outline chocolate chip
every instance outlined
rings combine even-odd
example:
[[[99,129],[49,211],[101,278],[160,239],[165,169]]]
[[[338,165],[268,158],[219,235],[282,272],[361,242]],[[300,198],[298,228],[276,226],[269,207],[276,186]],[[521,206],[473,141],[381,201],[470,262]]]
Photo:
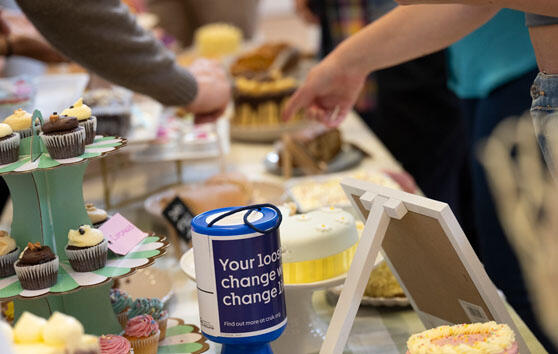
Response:
[[[85,233],[85,231],[81,226],[78,230],[81,235],[84,235]]]

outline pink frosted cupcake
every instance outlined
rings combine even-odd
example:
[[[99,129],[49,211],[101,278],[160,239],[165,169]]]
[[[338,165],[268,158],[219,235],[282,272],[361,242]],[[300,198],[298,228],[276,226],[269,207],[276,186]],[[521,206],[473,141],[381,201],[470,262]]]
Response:
[[[100,346],[100,354],[134,354],[133,350],[129,341],[125,338],[121,336],[113,335],[104,335],[99,338]]]
[[[142,315],[130,319],[127,324],[125,330],[124,337],[129,340],[135,354],[156,354],[157,352],[160,333],[157,322],[149,315]]]
[[[507,324],[497,324],[494,321],[485,323],[463,324],[452,326],[442,326],[419,333],[410,337],[407,343],[407,354],[446,353],[483,353],[506,354],[518,354],[518,347],[514,333]]]

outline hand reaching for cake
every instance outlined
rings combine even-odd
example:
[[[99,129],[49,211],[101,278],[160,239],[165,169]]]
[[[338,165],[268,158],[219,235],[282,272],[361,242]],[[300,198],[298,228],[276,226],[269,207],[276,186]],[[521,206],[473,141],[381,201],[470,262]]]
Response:
[[[330,55],[311,71],[305,81],[287,103],[283,112],[283,120],[289,120],[299,109],[306,109],[306,115],[311,118],[321,122],[330,127],[338,126],[354,105],[362,88],[366,74],[354,71],[349,68],[344,66],[334,55]]]
[[[224,68],[217,62],[205,59],[198,59],[188,68],[190,72],[195,78],[197,82],[197,94],[193,102],[186,108],[195,115],[195,120],[197,124],[211,122],[215,120],[221,116],[228,105],[231,95],[231,87]]]

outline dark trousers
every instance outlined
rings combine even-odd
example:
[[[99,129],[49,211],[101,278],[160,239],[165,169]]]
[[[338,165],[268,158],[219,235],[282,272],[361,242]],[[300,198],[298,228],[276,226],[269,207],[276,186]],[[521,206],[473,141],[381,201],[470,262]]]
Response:
[[[508,241],[500,224],[485,172],[479,161],[475,150],[479,143],[491,135],[497,125],[506,118],[520,115],[530,108],[531,100],[529,89],[538,71],[532,71],[494,90],[488,97],[481,99],[470,99],[462,101],[462,113],[469,125],[470,138],[472,145],[469,161],[471,168],[474,219],[479,241],[480,257],[488,274],[496,286],[505,293],[508,303],[513,307],[539,340],[550,353],[557,353],[555,349],[540,327],[533,311],[530,299],[518,261],[512,248]]]
[[[448,203],[462,226],[474,249],[478,249],[472,221],[471,195],[468,166],[466,162],[468,148],[467,131],[466,125],[460,113],[458,100],[447,87],[445,52],[438,52],[397,66],[379,71],[374,74],[378,86],[377,109],[373,113],[360,112],[368,125],[393,155],[415,179],[419,187],[427,197]]]

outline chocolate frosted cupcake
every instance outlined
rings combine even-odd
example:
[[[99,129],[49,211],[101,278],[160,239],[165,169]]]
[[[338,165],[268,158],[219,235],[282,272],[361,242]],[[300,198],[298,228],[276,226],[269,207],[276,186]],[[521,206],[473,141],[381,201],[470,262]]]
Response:
[[[105,210],[96,208],[94,204],[90,203],[86,203],[85,205],[88,216],[93,226],[93,227],[98,228],[104,224],[109,218],[107,213]]]
[[[20,255],[18,260],[14,265],[15,271],[23,289],[30,290],[38,290],[50,287],[56,285],[59,265],[59,259],[52,251],[49,246],[43,246],[38,242],[34,244],[28,242],[28,245]]]
[[[82,98],[79,98],[73,105],[68,108],[63,110],[61,114],[63,116],[75,117],[79,120],[79,125],[85,129],[85,144],[92,144],[94,141],[96,133],[97,121],[96,117],[92,115],[91,108],[84,104]]]
[[[19,108],[11,115],[5,118],[4,123],[10,125],[14,132],[18,133],[21,139],[32,136],[32,130],[31,126],[32,122],[32,114],[27,112],[20,108]]]
[[[69,240],[65,250],[70,264],[75,271],[80,272],[88,272],[97,270],[105,266],[107,259],[108,243],[101,231],[88,225],[82,225],[76,230],[69,230],[68,237]]]
[[[14,265],[18,258],[19,250],[14,239],[10,237],[6,231],[0,231],[0,277],[5,277],[10,276],[15,274]]]
[[[43,124],[42,129],[41,137],[50,155],[54,159],[66,159],[82,155],[85,150],[85,129],[79,126],[77,118],[71,117],[60,117],[55,113],[49,117],[49,121]]]
[[[20,137],[18,133],[14,133],[12,128],[8,124],[0,123],[0,164],[6,164],[14,162],[19,159],[19,153]]]

